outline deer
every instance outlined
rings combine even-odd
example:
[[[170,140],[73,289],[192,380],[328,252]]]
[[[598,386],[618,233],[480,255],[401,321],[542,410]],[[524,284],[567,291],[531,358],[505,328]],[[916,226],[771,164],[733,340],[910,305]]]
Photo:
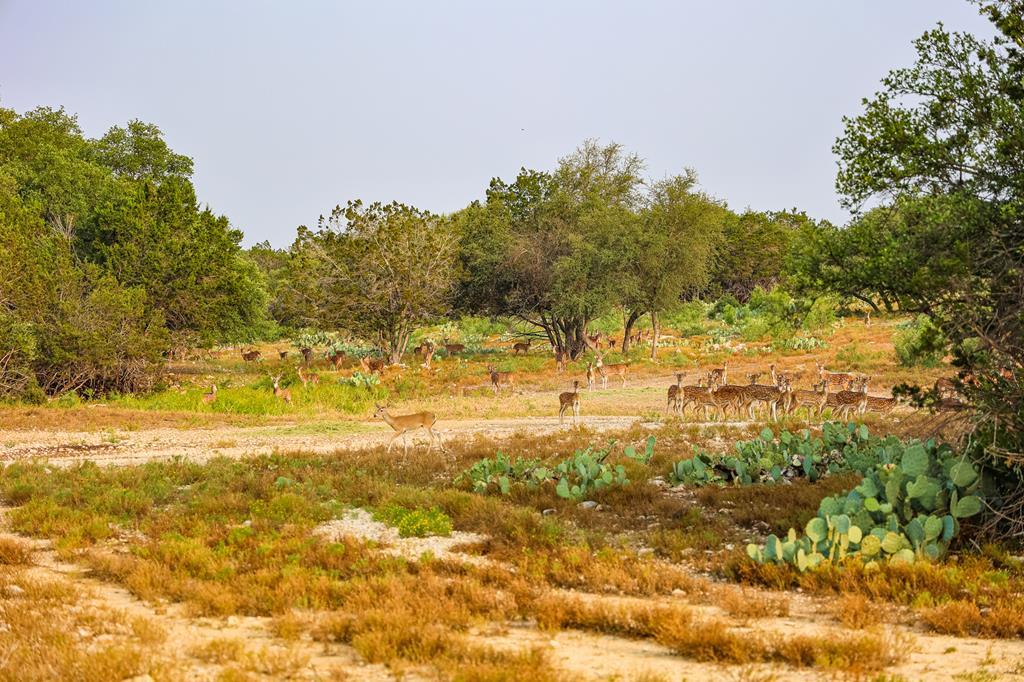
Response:
[[[571,408],[573,417],[572,417],[574,427],[578,422],[580,407],[579,381],[574,379],[572,392],[563,392],[559,394],[559,401],[560,405],[559,412],[559,424],[564,424],[564,415],[566,411]]]
[[[816,366],[820,379],[827,380],[829,387],[836,386],[840,387],[848,386],[850,381],[860,378],[858,374],[846,372],[832,372],[816,362]]]
[[[616,363],[608,365],[604,364],[602,355],[598,353],[596,355],[595,365],[601,377],[602,384],[602,388],[606,389],[608,381],[609,374],[618,376],[621,380],[621,387],[626,388],[626,374],[629,364],[628,362]]]
[[[423,340],[421,344],[413,349],[414,354],[417,356],[424,355],[428,349],[433,350],[433,343],[428,340]]]
[[[511,372],[498,372],[492,365],[488,364],[487,370],[496,396],[502,385],[507,385],[510,390],[514,391],[514,374]]]
[[[865,410],[885,415],[891,412],[899,403],[898,397],[884,397],[868,395],[864,405]]]
[[[217,394],[217,388],[216,384],[213,384],[210,391],[203,394],[202,399],[203,403],[208,404],[212,404],[216,400]]]
[[[278,350],[280,360],[283,361],[286,359],[289,354],[289,351],[285,350],[280,350],[279,352]]]
[[[856,391],[845,390],[834,393],[828,393],[828,381],[825,380],[826,399],[825,406],[832,408],[834,416],[846,420],[852,410],[861,413],[865,409],[867,401],[867,382],[861,382],[862,390]]]
[[[567,362],[567,354],[563,349],[558,349],[555,353],[556,372],[561,373],[566,370]]]
[[[303,347],[299,349],[303,357],[303,361],[307,366],[311,364],[313,359],[313,352],[311,348],[307,347]]]
[[[712,368],[707,372],[706,377],[707,385],[713,389],[726,385],[727,381],[727,363],[723,363],[722,368]]]
[[[512,355],[523,353],[521,354],[528,354],[530,350],[532,343],[532,339],[527,339],[526,341],[518,342],[514,343],[512,347]]]
[[[242,359],[246,362],[256,362],[262,360],[262,355],[260,351],[255,349],[247,352],[243,351],[241,354]]]
[[[676,376],[676,384],[670,385],[667,390],[667,397],[666,414],[670,411],[677,412],[679,411],[679,403],[681,398],[682,388],[682,374],[678,373]]]
[[[304,387],[311,383],[315,386],[319,385],[320,379],[319,375],[315,372],[311,373],[306,373],[303,367],[299,366],[297,370],[297,374]]]
[[[779,387],[775,386],[755,384],[741,387],[741,402],[747,407],[750,420],[754,420],[754,404],[758,402],[765,403],[769,408],[772,421],[777,421],[778,407],[786,398],[786,392]]]
[[[449,356],[459,353],[465,352],[465,345],[460,343],[449,343],[447,339],[444,339],[444,345],[446,352]]]
[[[609,335],[608,339],[608,343],[609,347],[610,350],[614,351],[616,346],[617,340]]]
[[[420,428],[426,429],[430,437],[427,454],[429,454],[436,438],[442,452],[447,452],[443,442],[433,429],[437,420],[435,414],[431,412],[421,412],[405,415],[391,415],[381,404],[375,404],[376,410],[373,417],[379,418],[386,422],[395,432],[388,444],[387,452],[389,453],[396,439],[402,436],[404,445],[404,451],[403,460],[408,454],[408,445],[407,434]]]
[[[290,404],[292,400],[291,391],[287,388],[281,388],[279,383],[282,376],[279,375],[273,378],[273,392],[275,397],[280,399],[287,404]]]
[[[587,383],[588,387],[588,391],[592,391],[594,387],[595,381],[595,368],[593,362],[588,362],[588,366],[586,372]]]
[[[345,352],[340,350],[336,350],[326,357],[336,371],[340,370],[344,361],[347,357]]]
[[[708,408],[717,408],[709,388],[703,385],[705,379],[701,378],[696,386],[682,386],[677,402],[677,411],[680,416],[684,416],[686,407],[691,404],[702,407],[706,421],[708,414]]]
[[[762,372],[755,373],[749,373],[746,375],[749,382],[749,385],[753,385],[757,384],[758,379],[765,373]]]
[[[780,373],[776,372],[776,365],[772,363],[769,367],[769,372],[771,379],[771,385],[780,386],[780,383],[784,381],[791,385],[793,384],[799,375],[797,374]]]
[[[372,358],[368,356],[360,357],[360,366],[364,372],[373,373],[379,373],[385,366],[385,360],[381,358]]]
[[[808,407],[808,423],[810,420],[810,410],[814,410],[816,417],[820,416],[826,404],[827,396],[827,383],[823,380],[813,386],[812,390],[800,389],[790,392],[789,403],[787,411],[791,412],[802,407]]]
[[[738,416],[742,408],[748,408],[751,404],[747,394],[743,390],[747,387],[726,384],[710,391],[710,405],[721,413],[723,421],[728,420],[728,411],[730,407],[735,408]]]
[[[421,366],[426,369],[431,369],[431,363],[435,350],[434,346],[431,344],[425,349],[424,354],[424,360]]]

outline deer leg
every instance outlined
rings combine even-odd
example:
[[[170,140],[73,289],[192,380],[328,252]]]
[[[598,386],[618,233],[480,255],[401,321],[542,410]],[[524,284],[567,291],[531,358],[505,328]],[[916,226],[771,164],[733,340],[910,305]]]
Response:
[[[430,437],[428,442],[428,446],[426,454],[429,455],[433,446],[434,442],[434,435],[432,429],[429,427],[425,427]]]
[[[390,440],[388,445],[387,452],[390,453],[392,447],[395,441],[399,437],[404,433],[402,432],[396,432]]]
[[[578,424],[579,414],[580,407],[578,403],[573,404],[573,422],[574,426]]]
[[[559,423],[561,426],[564,422],[564,413],[566,409],[567,406],[564,404],[560,406],[559,415]]]

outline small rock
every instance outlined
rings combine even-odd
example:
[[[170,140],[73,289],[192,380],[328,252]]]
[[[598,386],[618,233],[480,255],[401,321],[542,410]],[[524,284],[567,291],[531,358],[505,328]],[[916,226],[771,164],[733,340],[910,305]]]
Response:
[[[241,524],[245,527],[251,527],[252,523],[253,522],[249,519],[248,519]]]
[[[728,543],[724,545],[725,549],[730,551],[734,549],[734,544],[732,543]]]
[[[683,596],[686,594],[685,591],[679,588],[674,588],[676,589],[673,589],[671,594],[675,596]]]
[[[578,504],[578,508],[589,510],[595,509],[599,506],[597,502],[592,500],[588,500]]]
[[[12,584],[8,585],[4,588],[4,593],[8,596],[13,597],[22,596],[25,592],[25,590],[16,584]]]
[[[646,547],[639,549],[638,554],[640,556],[653,555],[655,550],[651,548]]]
[[[233,616],[228,616],[226,620],[226,624],[229,626],[233,626],[238,625],[239,621],[238,617],[231,615]]]
[[[542,511],[542,515],[546,516],[556,514],[556,510],[553,508],[547,508]]]
[[[647,530],[653,530],[657,529],[661,527],[661,525],[659,522],[655,522],[647,525]]]

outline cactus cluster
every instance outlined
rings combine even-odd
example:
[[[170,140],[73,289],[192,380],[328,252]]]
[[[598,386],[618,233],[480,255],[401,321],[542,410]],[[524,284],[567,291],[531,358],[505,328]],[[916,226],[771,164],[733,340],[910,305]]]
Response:
[[[625,485],[629,483],[624,466],[610,464],[605,461],[613,451],[615,442],[602,449],[588,448],[576,451],[572,456],[552,466],[546,466],[538,459],[512,459],[499,451],[494,458],[481,459],[465,470],[456,479],[456,483],[469,483],[474,492],[482,494],[493,492],[508,495],[516,485],[532,490],[547,484],[553,484],[555,493],[561,497],[569,499],[581,499],[591,492],[611,485]],[[631,459],[644,463],[648,462],[653,455],[655,439],[652,435],[647,441],[645,451],[639,454],[633,446],[626,447],[623,454]]]
[[[673,463],[670,479],[677,484],[701,485],[730,483],[741,485],[756,483],[771,483],[799,478],[807,478],[812,481],[830,473],[865,470],[873,466],[879,448],[899,441],[892,438],[882,440],[870,435],[865,425],[825,423],[821,437],[813,437],[807,429],[796,433],[781,431],[777,438],[771,429],[765,428],[757,439],[736,442],[734,454],[713,454],[696,447],[693,458]]]
[[[959,530],[959,520],[982,512],[985,479],[971,462],[955,453],[948,445],[915,441],[897,448],[890,442],[879,449],[877,465],[866,471],[860,484],[848,493],[822,499],[817,516],[808,522],[801,536],[792,528],[784,540],[770,535],[764,546],[748,545],[747,553],[754,560],[760,562],[790,563],[802,571],[814,568],[824,562],[838,563],[849,557],[859,557],[871,567],[883,562],[914,562],[920,560],[934,560],[943,556]]]

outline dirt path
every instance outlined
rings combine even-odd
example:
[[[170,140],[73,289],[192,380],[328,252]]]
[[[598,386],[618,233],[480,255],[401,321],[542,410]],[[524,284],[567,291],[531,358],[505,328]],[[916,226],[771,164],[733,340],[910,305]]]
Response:
[[[217,456],[240,457],[284,451],[297,451],[321,453],[386,444],[394,433],[383,422],[325,422],[311,425],[280,425],[253,427],[224,427],[188,430],[173,428],[92,431],[56,430],[0,430],[0,462],[38,458],[56,462],[74,462],[88,460],[111,465],[123,465],[180,457],[203,461]],[[539,435],[571,428],[569,423],[560,425],[557,417],[522,417],[508,419],[439,421],[439,433],[444,440],[471,437],[479,434],[500,438],[521,431]],[[638,422],[654,427],[657,422],[645,422],[637,415],[582,417],[582,425],[597,432],[626,429]],[[427,441],[426,434],[410,435],[410,446],[422,447]],[[396,452],[402,447],[400,438],[395,445]]]

